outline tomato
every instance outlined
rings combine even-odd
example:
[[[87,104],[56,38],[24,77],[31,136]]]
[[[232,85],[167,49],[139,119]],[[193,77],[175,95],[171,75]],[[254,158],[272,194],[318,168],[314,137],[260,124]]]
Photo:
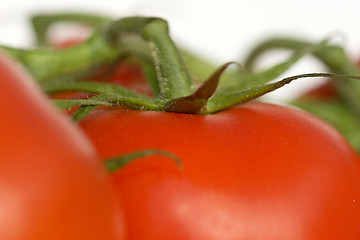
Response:
[[[78,239],[97,240],[101,239],[112,240],[124,239],[123,219],[112,186],[95,149],[81,131],[77,128],[63,115],[48,103],[48,99],[43,95],[22,68],[1,54],[0,59],[0,108],[1,112],[0,129],[0,240],[49,240]]]
[[[355,240],[360,239],[360,159],[348,142],[332,127],[306,112],[293,107],[275,105],[267,103],[251,102],[215,114],[203,115],[128,110],[112,108],[99,108],[83,119],[79,124],[98,149],[102,158],[146,148],[157,148],[172,152],[181,158],[184,167],[180,168],[170,160],[160,156],[153,156],[133,162],[112,176],[118,195],[123,197],[123,207],[127,224],[128,240],[185,240],[261,239],[274,240],[287,239],[298,240],[342,239]]]

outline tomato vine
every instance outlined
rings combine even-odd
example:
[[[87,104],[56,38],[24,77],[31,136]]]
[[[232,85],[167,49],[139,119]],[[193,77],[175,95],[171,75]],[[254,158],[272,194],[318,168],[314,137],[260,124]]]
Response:
[[[137,17],[130,17],[114,20],[97,16],[93,18],[86,15],[61,15],[53,17],[40,16],[32,18],[40,44],[47,43],[44,39],[44,32],[53,21],[68,19],[96,23],[97,27],[91,37],[83,43],[67,49],[38,49],[30,50],[1,47],[24,64],[47,92],[70,91],[85,91],[94,93],[99,95],[88,100],[57,100],[56,102],[63,107],[77,105],[88,106],[86,110],[82,108],[78,111],[89,111],[93,106],[104,105],[120,105],[135,109],[145,109],[149,110],[204,114],[214,113],[237,104],[247,102],[276,89],[298,78],[311,77],[327,77],[331,75],[334,78],[357,78],[356,76],[334,75],[324,73],[307,74],[290,77],[274,83],[267,83],[281,74],[305,54],[313,53],[323,59],[329,59],[328,55],[332,53],[326,45],[327,40],[316,43],[293,43],[298,48],[293,55],[285,61],[259,73],[251,73],[251,63],[261,52],[273,46],[269,43],[265,43],[253,52],[246,63],[244,70],[238,70],[235,76],[218,90],[220,76],[230,64],[225,64],[213,73],[200,87],[196,88],[191,74],[181,53],[170,36],[167,22],[159,18]],[[155,74],[154,82],[158,91],[155,98],[136,93],[123,87],[110,85],[105,83],[81,81],[81,76],[85,75],[96,66],[114,61],[121,55],[132,54],[138,56],[144,62],[150,63]],[[134,39],[141,44],[134,50]],[[333,68],[338,67],[334,63]]]

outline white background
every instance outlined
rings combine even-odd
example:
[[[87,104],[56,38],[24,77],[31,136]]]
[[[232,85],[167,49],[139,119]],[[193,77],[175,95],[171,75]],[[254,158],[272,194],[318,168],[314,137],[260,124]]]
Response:
[[[333,40],[342,44],[353,59],[360,57],[360,45],[359,8],[356,0],[344,0],[340,1],[330,0],[323,1],[309,0],[251,0],[247,1],[233,0],[220,0],[216,1],[204,0],[111,0],[2,0],[0,6],[0,44],[6,44],[14,46],[28,46],[33,43],[28,18],[33,13],[45,13],[71,11],[81,11],[108,14],[114,17],[120,17],[132,15],[141,15],[162,17],[168,20],[173,38],[180,44],[218,64],[234,60],[240,62],[254,45],[268,36],[298,36],[318,41],[332,34],[336,36]],[[275,99],[287,99],[312,86],[319,84],[322,80],[311,79],[291,84],[283,89],[269,96]],[[287,76],[300,73],[325,71],[324,67],[311,57],[306,57],[284,75]]]

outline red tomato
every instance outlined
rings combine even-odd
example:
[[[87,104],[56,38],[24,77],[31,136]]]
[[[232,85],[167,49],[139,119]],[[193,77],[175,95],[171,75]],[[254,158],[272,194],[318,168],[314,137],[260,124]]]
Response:
[[[352,240],[360,240],[360,159],[348,143],[337,131],[314,116],[296,108],[253,102],[211,115],[199,115],[127,110],[102,108],[94,111],[79,123],[96,146],[103,158],[146,148],[156,148],[166,150],[176,154],[182,159],[184,168],[180,169],[170,160],[160,156],[153,156],[134,162],[112,175],[118,194],[123,197],[124,209],[129,235],[128,240],[230,240],[234,239],[299,240],[343,239]]]
[[[50,105],[48,101],[36,87],[28,75],[17,65],[2,55],[0,59],[0,109],[1,113],[0,126],[0,240],[53,240],[76,239],[97,240],[101,239],[112,240],[124,239],[123,222],[110,181],[93,147],[83,134],[67,119]]]

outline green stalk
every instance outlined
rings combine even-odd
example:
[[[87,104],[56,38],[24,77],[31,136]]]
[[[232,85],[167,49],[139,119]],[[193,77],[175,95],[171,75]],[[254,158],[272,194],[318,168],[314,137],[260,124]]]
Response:
[[[174,161],[181,170],[183,168],[183,164],[180,158],[176,155],[170,152],[165,151],[156,149],[146,149],[139,151],[130,153],[106,159],[105,159],[104,163],[106,168],[109,173],[113,173],[122,168],[128,164],[140,158],[156,155],[162,156]]]
[[[190,95],[194,92],[195,88],[194,84],[186,65],[181,54],[170,37],[168,31],[168,27],[166,21],[157,18],[155,21],[147,25],[144,31],[144,38],[148,40],[153,57],[158,80],[161,97],[165,99],[173,99]]]
[[[193,81],[182,56],[169,34],[168,24],[165,20],[158,18],[132,17],[128,18],[124,18],[112,24],[107,31],[110,38],[110,42],[118,42],[122,35],[131,33],[140,35],[148,44],[153,62],[155,66],[160,97],[166,100],[187,96],[193,93],[195,89]]]
[[[313,52],[313,55],[317,58],[334,73],[339,74],[356,75],[360,75],[360,70],[352,60],[348,57],[343,48],[333,45],[326,45]],[[249,69],[252,69],[257,58],[265,52],[271,49],[284,49],[297,50],[309,44],[309,42],[296,39],[286,38],[274,38],[263,42],[256,47],[249,55],[244,65]],[[334,80],[333,83],[336,89],[349,107],[353,110],[357,118],[360,120],[360,82],[353,80],[344,81]]]
[[[86,24],[93,26],[97,26],[102,25],[108,23],[112,20],[110,17],[99,15],[79,13],[61,13],[59,14],[39,14],[35,15],[31,18],[31,22],[33,27],[38,46],[49,46],[50,44],[48,40],[48,36],[47,34],[50,27],[54,24],[60,22],[70,22]]]
[[[245,63],[245,69],[224,73],[231,62],[223,65],[214,72],[199,88],[195,89],[195,85],[182,55],[170,36],[167,22],[161,18],[138,17],[130,17],[112,21],[107,18],[85,15],[60,14],[60,15],[33,18],[34,27],[41,44],[46,44],[46,32],[51,24],[61,21],[90,22],[97,26],[92,36],[84,43],[65,49],[55,49],[39,48],[30,50],[1,47],[15,58],[22,62],[47,92],[65,91],[85,91],[101,95],[94,96],[87,105],[85,100],[65,101],[58,101],[58,104],[64,106],[81,105],[76,114],[79,120],[99,105],[125,106],[132,109],[176,112],[198,114],[209,114],[221,111],[234,105],[246,102],[263,95],[299,78],[325,76],[336,76],[329,74],[304,74],[273,83],[268,83],[288,69],[304,55],[308,53],[312,53],[324,62],[334,73],[343,73],[349,75],[359,75],[358,71],[350,62],[343,50],[339,47],[326,45],[325,41],[316,44],[288,39],[278,39],[267,41],[254,50]],[[150,98],[123,88],[109,84],[96,82],[79,81],[91,73],[90,69],[106,64],[115,62],[129,55],[140,58],[149,81],[155,92],[155,98]],[[251,70],[253,64],[258,56],[268,49],[277,47],[295,50],[294,54],[288,59],[262,72],[256,73]],[[349,95],[352,99],[356,90],[354,86],[360,84],[353,81],[342,81],[340,89],[344,89],[344,94],[351,91]],[[201,60],[190,56],[193,65],[198,64]],[[351,99],[347,102],[357,104],[356,100]],[[220,79],[224,74],[224,82],[220,84]],[[211,64],[207,64],[208,69],[212,68]],[[205,73],[199,70],[200,76]]]
[[[113,61],[122,54],[133,53],[146,56],[150,52],[156,72],[157,78],[157,83],[160,97],[164,100],[169,100],[190,95],[195,91],[194,84],[184,61],[180,53],[175,44],[169,35],[167,23],[163,19],[142,17],[130,17],[118,20],[102,26],[95,31],[91,38],[82,44],[66,49],[39,49],[29,50],[1,47],[16,59],[22,62],[34,77],[40,82],[59,77],[65,75],[80,71],[84,71],[95,66]],[[147,45],[147,49],[143,49],[141,44],[134,47],[133,41],[126,41],[129,37],[134,39],[134,35],[143,38]],[[40,31],[40,35],[44,33],[44,29]]]
[[[42,82],[56,77],[86,70],[101,64],[112,61],[121,53],[121,49],[115,47],[109,44],[101,31],[95,31],[93,35],[85,43],[66,49],[59,49],[39,48],[30,50],[24,49],[18,49],[4,46],[0,46],[0,48],[22,63],[38,82]]]

